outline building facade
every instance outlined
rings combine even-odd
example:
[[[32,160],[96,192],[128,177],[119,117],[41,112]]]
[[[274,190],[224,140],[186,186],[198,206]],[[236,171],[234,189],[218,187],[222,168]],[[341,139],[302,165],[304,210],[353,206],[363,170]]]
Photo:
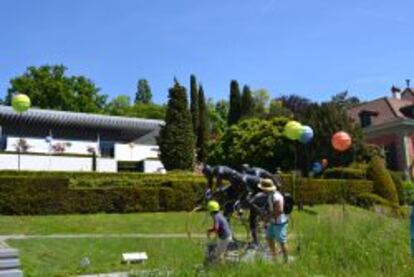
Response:
[[[69,112],[36,109],[32,109],[22,114],[18,114],[9,106],[0,106],[0,170],[9,169],[34,170],[101,171],[114,172],[126,170],[130,171],[153,172],[163,172],[164,168],[158,157],[158,147],[155,141],[163,121],[155,120]]]
[[[367,143],[378,145],[383,148],[386,157],[387,165],[390,169],[402,171],[408,175],[412,176],[414,156],[414,90],[409,87],[409,82],[407,82],[407,88],[403,91],[397,88],[392,87],[392,97],[383,97],[372,101],[366,102],[350,109],[349,114],[355,121],[361,125]]]

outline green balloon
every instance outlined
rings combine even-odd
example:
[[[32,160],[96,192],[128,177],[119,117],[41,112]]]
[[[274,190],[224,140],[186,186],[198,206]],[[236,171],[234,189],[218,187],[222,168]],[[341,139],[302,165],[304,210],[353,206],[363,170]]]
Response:
[[[27,95],[23,94],[16,94],[12,99],[12,106],[15,111],[19,113],[22,113],[26,111],[30,108],[31,104],[30,98]]]
[[[300,123],[296,121],[291,121],[286,124],[284,131],[285,136],[292,140],[298,140],[301,136],[304,130],[303,129],[301,123]]]

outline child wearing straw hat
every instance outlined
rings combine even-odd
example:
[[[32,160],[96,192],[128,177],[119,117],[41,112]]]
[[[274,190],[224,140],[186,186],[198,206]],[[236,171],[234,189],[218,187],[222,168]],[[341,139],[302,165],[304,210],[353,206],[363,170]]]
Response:
[[[284,212],[284,198],[282,194],[278,192],[276,187],[271,179],[263,179],[258,186],[260,189],[269,195],[268,200],[269,214],[267,222],[268,224],[266,232],[266,236],[269,247],[273,256],[276,257],[277,253],[275,243],[278,242],[282,251],[285,262],[287,262],[288,258],[287,236],[288,228],[288,216]]]

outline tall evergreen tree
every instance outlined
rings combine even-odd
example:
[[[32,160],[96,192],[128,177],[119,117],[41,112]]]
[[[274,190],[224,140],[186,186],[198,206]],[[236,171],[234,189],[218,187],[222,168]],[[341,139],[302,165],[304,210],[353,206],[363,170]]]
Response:
[[[231,125],[237,123],[237,122],[240,118],[241,114],[241,99],[239,85],[237,81],[236,80],[232,80],[230,86],[230,105],[228,119],[228,124]]]
[[[199,91],[198,99],[199,105],[198,104],[199,110],[199,120],[197,136],[197,157],[199,162],[204,162],[206,157],[206,149],[208,137],[209,124],[208,119],[208,113],[206,105],[203,87],[200,84]]]
[[[191,101],[190,108],[192,119],[193,131],[194,129],[194,134],[197,134],[198,129],[199,117],[199,103],[198,98],[197,83],[195,75],[191,75],[190,78],[190,93]]]
[[[250,90],[249,86],[246,85],[243,87],[243,91],[241,99],[241,117],[244,118],[248,118],[253,116],[254,114],[254,100],[252,96],[251,90]]]
[[[194,162],[195,139],[192,126],[191,115],[188,106],[187,96],[185,87],[181,86],[176,79],[173,87],[169,89],[169,100],[167,105],[167,109],[165,121],[165,125],[161,127],[160,133],[157,140],[160,150],[160,158],[166,169],[169,170],[177,169],[184,170],[192,170]]]
[[[140,79],[138,82],[137,86],[137,90],[135,99],[135,103],[144,103],[146,104],[151,103],[152,99],[152,94],[151,89],[147,80],[145,79]]]

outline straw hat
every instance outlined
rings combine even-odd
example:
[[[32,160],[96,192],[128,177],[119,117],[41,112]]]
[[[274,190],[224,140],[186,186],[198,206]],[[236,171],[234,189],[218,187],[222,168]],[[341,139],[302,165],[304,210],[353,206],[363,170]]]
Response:
[[[262,179],[258,186],[261,190],[269,192],[276,191],[277,189],[272,180],[270,179]]]

